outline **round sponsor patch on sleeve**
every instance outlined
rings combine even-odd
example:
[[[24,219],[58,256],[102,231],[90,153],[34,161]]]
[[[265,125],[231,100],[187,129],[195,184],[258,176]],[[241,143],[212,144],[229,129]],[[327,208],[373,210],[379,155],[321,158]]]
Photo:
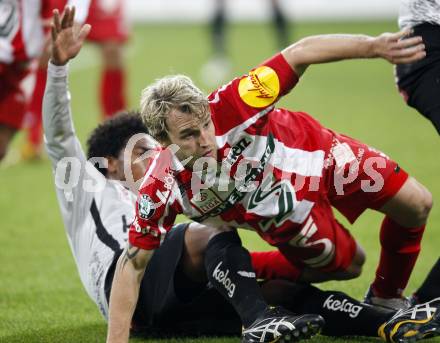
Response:
[[[155,205],[149,196],[144,194],[140,198],[138,202],[138,211],[139,217],[143,219],[147,219],[152,217],[155,211]]]
[[[267,66],[261,66],[250,72],[247,76],[240,80],[238,88],[241,99],[249,106],[257,108],[262,108],[270,105],[276,101],[280,91],[280,82],[277,73],[271,68]]]

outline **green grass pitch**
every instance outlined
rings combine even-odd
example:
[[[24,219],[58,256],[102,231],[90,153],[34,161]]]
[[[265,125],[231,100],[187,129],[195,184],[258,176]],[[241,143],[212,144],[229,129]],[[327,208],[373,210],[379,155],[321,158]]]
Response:
[[[94,305],[88,298],[80,282],[66,239],[54,191],[53,181],[48,160],[38,163],[12,163],[22,137],[18,137],[6,164],[0,167],[0,211],[1,215],[0,236],[0,342],[105,342],[106,325]],[[348,134],[384,151],[432,191],[435,199],[440,197],[438,137],[430,123],[404,104],[395,88],[392,66],[383,61],[345,61],[330,65],[314,66],[309,69],[295,90],[282,101],[281,105],[297,110],[304,110],[319,119],[323,124],[340,132]],[[202,25],[152,25],[135,27],[127,53],[129,102],[132,107],[137,106],[142,88],[158,77],[174,73],[184,73],[194,77],[198,84],[200,67],[209,55],[210,45],[207,32]],[[71,82],[74,116],[77,132],[83,142],[98,120],[97,87],[99,71],[99,53],[88,45],[71,67]],[[229,50],[233,60],[235,74],[242,74],[276,51],[271,26],[260,24],[240,24],[229,27]],[[363,275],[355,281],[325,283],[323,287],[343,290],[356,297],[361,298],[372,279],[379,252],[378,234],[381,215],[371,212],[363,215],[350,229],[367,251],[368,257]],[[440,210],[434,206],[423,242],[423,249],[407,289],[408,293],[418,285],[439,255]],[[347,32],[373,34],[397,29],[394,22],[345,24],[300,23],[292,28],[295,39],[312,34],[336,32]],[[247,247],[251,249],[268,249],[255,234],[244,232],[243,236]],[[175,340],[171,342],[237,342],[239,339],[202,339]],[[346,342],[349,340],[318,337],[315,342]],[[358,342],[377,341],[373,339],[352,339]]]

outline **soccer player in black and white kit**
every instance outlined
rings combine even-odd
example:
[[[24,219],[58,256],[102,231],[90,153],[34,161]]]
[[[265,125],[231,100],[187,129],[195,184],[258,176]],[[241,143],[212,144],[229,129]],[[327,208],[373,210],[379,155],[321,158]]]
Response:
[[[418,110],[418,112],[431,121],[440,135],[440,28],[440,0],[401,0],[399,19],[399,25],[401,29],[412,28],[415,35],[423,37],[423,41],[425,45],[426,54],[426,58],[410,64],[404,64],[396,66],[396,80],[400,91],[408,105]]]
[[[136,114],[123,114],[104,123],[94,130],[88,141],[88,158],[84,153],[74,131],[71,115],[67,76],[68,68],[65,64],[78,53],[90,27],[84,26],[77,39],[62,33],[70,29],[69,18],[73,19],[73,13],[67,10],[63,20],[56,19],[53,35],[54,43],[43,107],[43,120],[46,148],[51,159],[57,186],[56,191],[68,238],[82,282],[88,294],[98,307],[104,318],[108,318],[108,301],[115,264],[128,237],[127,227],[134,216],[136,185],[134,181],[142,178],[145,167],[142,156],[149,148],[151,141],[146,134],[148,130]],[[194,223],[177,225],[167,236],[164,242],[156,252],[144,274],[136,311],[132,323],[132,329],[151,334],[167,335],[174,334],[239,334],[241,327],[241,319],[230,304],[214,289],[208,285],[204,265],[206,256],[213,247],[208,242],[218,234],[225,234],[220,230]],[[411,311],[397,314],[391,311],[379,310],[361,303],[343,293],[331,291],[322,291],[310,285],[297,285],[283,280],[268,280],[261,287],[262,293],[269,304],[282,305],[297,313],[311,312],[321,314],[327,322],[323,332],[329,335],[344,336],[348,335],[379,336],[386,340],[399,339],[409,329],[413,330],[413,340],[432,333],[439,326],[440,300],[414,307]],[[251,337],[243,342],[266,341],[261,335],[265,332],[264,325],[262,330],[254,330]],[[132,136],[137,134],[138,139],[129,153],[125,153],[125,147]],[[290,339],[297,340],[303,326],[297,326]],[[125,178],[124,167],[129,169],[132,174],[132,183]],[[98,159],[89,159],[98,156],[104,156],[108,164],[101,163]],[[246,277],[251,279],[252,269],[246,269]],[[240,288],[239,279],[234,278],[234,287]],[[417,320],[425,320],[423,324],[417,324]],[[65,180],[68,168],[70,176]]]

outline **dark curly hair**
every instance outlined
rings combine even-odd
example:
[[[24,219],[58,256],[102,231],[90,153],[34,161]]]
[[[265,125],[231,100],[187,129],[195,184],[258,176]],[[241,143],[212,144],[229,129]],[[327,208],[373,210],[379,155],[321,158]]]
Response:
[[[142,122],[139,112],[133,111],[131,112],[122,112],[114,117],[102,123],[92,131],[87,141],[87,158],[89,159],[93,157],[104,157],[109,156],[117,158],[121,150],[124,149],[129,139],[134,135],[140,133],[148,133],[148,129]],[[105,177],[107,174],[107,168],[101,168],[96,162],[95,166]]]

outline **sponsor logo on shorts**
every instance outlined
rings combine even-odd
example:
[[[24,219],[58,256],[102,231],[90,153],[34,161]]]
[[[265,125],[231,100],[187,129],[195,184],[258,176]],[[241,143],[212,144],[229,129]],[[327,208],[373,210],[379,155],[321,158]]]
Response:
[[[212,275],[227,291],[229,298],[232,298],[234,294],[236,285],[234,284],[228,276],[230,271],[226,268],[226,272],[219,268],[221,267],[223,262],[221,260],[218,265],[216,267]]]
[[[152,217],[155,211],[155,205],[151,198],[147,195],[146,194],[142,195],[138,201],[138,209],[139,217],[143,219],[147,219]]]
[[[252,71],[240,81],[238,89],[241,99],[249,106],[257,108],[262,108],[270,105],[275,102],[279,94],[280,88],[280,84],[278,76],[274,70],[267,66],[261,66]]]
[[[326,300],[323,305],[323,308],[327,308],[329,310],[337,312],[343,312],[348,313],[351,318],[357,318],[362,309],[362,306],[356,305],[345,299],[341,302],[340,300],[333,299],[333,295],[330,295]]]

